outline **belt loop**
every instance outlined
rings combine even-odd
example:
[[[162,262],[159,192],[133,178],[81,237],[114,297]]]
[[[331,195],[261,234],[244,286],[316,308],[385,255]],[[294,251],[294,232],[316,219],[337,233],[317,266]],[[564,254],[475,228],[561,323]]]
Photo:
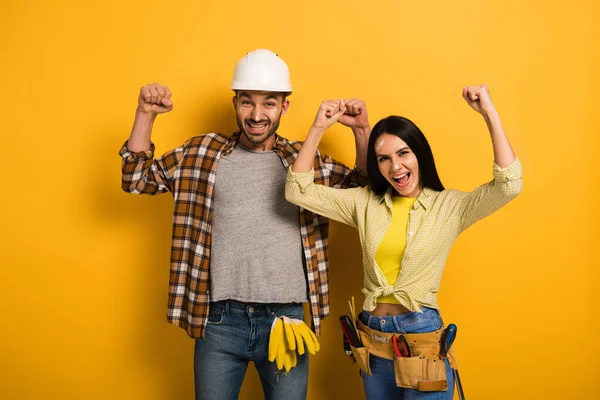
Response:
[[[400,323],[397,318],[397,315],[393,315],[392,317],[392,321],[394,325],[396,332],[400,333],[404,333],[404,331],[402,328]]]
[[[225,301],[225,313],[228,315],[230,312],[230,301],[226,300],[228,301]]]
[[[272,308],[271,308],[270,304],[265,304],[265,308],[267,316],[270,317],[271,315]]]

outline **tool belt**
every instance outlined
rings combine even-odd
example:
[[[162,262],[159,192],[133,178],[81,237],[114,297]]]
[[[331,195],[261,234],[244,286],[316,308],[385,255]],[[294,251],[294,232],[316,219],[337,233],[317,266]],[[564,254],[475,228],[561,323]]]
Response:
[[[362,372],[371,375],[369,358],[371,354],[386,359],[393,360],[394,364],[396,386],[425,392],[432,391],[447,391],[448,387],[444,358],[440,356],[440,346],[443,328],[433,332],[425,333],[401,333],[410,347],[410,357],[398,357],[394,350],[392,338],[399,335],[398,333],[385,333],[368,328],[362,322],[357,321],[358,334],[364,347],[356,347],[350,346],[353,356]],[[453,370],[458,368],[454,354],[454,345],[448,351],[447,357]]]

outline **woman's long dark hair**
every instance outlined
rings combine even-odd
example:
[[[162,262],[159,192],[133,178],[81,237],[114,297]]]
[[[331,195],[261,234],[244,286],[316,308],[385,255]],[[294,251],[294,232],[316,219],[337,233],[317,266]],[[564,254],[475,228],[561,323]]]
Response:
[[[427,140],[421,131],[413,122],[406,118],[399,116],[390,116],[379,121],[374,127],[371,133],[368,146],[367,161],[367,172],[372,190],[377,194],[384,194],[390,185],[384,176],[380,172],[375,151],[375,144],[379,136],[385,133],[397,136],[407,144],[415,155],[417,159],[419,167],[419,180],[421,188],[429,188],[438,191],[445,190],[438,175],[433,155],[431,149]]]

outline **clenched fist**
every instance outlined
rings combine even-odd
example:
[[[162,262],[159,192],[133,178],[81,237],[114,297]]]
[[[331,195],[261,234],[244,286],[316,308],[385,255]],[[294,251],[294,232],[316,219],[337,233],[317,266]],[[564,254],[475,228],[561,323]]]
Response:
[[[324,100],[321,105],[313,123],[314,127],[323,129],[327,129],[336,122],[338,122],[350,128],[363,129],[370,128],[365,102],[359,99],[352,98],[347,100]]]
[[[138,111],[144,113],[156,115],[168,112],[173,109],[173,103],[171,99],[171,92],[168,87],[157,83],[154,83],[143,86],[140,90],[140,94],[138,100]]]
[[[324,100],[321,104],[313,122],[313,127],[319,129],[326,129],[337,122],[346,110],[343,100]]]
[[[343,115],[339,118],[338,122],[348,127],[353,128],[362,129],[369,128],[370,126],[365,102],[362,100],[354,98],[349,99],[344,101],[346,109]]]
[[[483,115],[488,114],[496,110],[493,105],[487,84],[482,85],[470,86],[465,86],[464,85],[462,95],[466,101],[474,110]]]

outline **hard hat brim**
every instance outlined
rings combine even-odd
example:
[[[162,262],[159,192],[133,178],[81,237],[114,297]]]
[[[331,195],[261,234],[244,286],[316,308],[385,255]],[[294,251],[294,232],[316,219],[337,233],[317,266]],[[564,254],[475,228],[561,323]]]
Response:
[[[246,83],[238,82],[233,82],[231,86],[231,90],[244,90],[261,91],[274,92],[287,93],[291,93],[292,89],[291,85],[279,86],[273,86],[261,84],[254,84],[254,85]]]

